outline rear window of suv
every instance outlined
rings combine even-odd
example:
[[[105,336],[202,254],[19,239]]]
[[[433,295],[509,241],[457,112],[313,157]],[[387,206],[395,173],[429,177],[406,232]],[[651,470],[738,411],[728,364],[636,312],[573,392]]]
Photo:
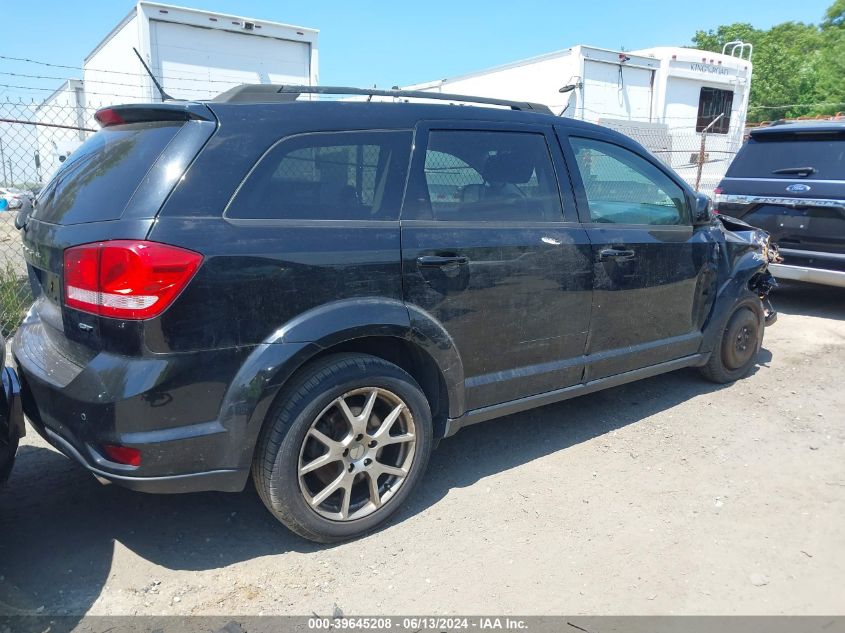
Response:
[[[39,197],[33,217],[45,222],[59,224],[72,224],[119,219],[125,207],[151,167],[181,128],[184,122],[146,122],[107,127],[97,132],[72,153]]]
[[[779,170],[791,170],[795,168],[812,167],[815,171],[801,179],[818,180],[845,180],[845,135],[786,135],[763,139],[750,139],[739,152],[727,172],[726,177],[743,178],[780,178],[791,180],[796,178],[796,172],[775,173]]]

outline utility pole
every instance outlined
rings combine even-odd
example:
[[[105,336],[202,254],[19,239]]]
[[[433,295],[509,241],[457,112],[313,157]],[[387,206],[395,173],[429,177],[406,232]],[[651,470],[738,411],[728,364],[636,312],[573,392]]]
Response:
[[[2,163],[3,173],[3,180],[4,186],[9,186],[8,184],[6,170],[6,163],[3,146],[3,141],[1,136],[0,139],[0,163]]]
[[[7,158],[9,173],[9,182],[8,186],[13,188],[14,184],[14,179],[12,171],[12,161],[10,157],[8,160]]]

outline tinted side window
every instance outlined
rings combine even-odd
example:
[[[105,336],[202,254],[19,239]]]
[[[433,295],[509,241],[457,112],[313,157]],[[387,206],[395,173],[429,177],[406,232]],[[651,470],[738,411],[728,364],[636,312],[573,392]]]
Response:
[[[651,163],[633,152],[616,145],[590,139],[569,137],[585,187],[591,222],[605,223],[663,225],[680,225],[691,223],[687,200],[683,189]]]
[[[368,131],[361,132],[319,133],[299,135],[282,141],[270,150],[253,169],[227,208],[226,217],[247,219],[342,220],[396,220],[398,215],[411,145],[411,131]]]
[[[420,217],[449,221],[554,221],[562,219],[561,201],[545,135],[538,133],[477,131],[434,131],[430,132],[426,153],[423,180],[425,189]]]

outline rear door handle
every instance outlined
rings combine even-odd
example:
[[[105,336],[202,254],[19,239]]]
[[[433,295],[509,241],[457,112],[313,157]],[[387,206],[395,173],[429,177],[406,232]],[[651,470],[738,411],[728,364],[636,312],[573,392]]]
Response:
[[[452,255],[448,256],[430,255],[420,256],[417,260],[418,266],[424,268],[440,268],[455,265],[466,265],[469,261],[466,256]]]
[[[600,250],[599,255],[599,259],[603,261],[611,259],[631,259],[635,256],[635,252],[632,250],[627,250],[611,248]]]

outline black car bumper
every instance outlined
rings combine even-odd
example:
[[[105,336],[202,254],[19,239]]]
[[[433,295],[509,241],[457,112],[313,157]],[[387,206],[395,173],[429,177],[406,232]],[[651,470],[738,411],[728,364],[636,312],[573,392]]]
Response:
[[[32,427],[48,442],[68,457],[80,463],[97,477],[140,491],[162,493],[205,491],[241,491],[248,479],[248,468],[243,465],[243,447],[227,428],[206,414],[210,411],[218,412],[220,402],[215,395],[226,390],[201,381],[200,367],[213,365],[221,382],[238,370],[237,357],[199,352],[196,357],[186,354],[153,358],[131,358],[105,353],[97,354],[86,366],[80,366],[58,353],[39,320],[27,320],[19,329],[12,343],[12,352],[19,370],[21,406]],[[136,467],[107,459],[105,445],[115,445],[140,450],[141,463]]]

